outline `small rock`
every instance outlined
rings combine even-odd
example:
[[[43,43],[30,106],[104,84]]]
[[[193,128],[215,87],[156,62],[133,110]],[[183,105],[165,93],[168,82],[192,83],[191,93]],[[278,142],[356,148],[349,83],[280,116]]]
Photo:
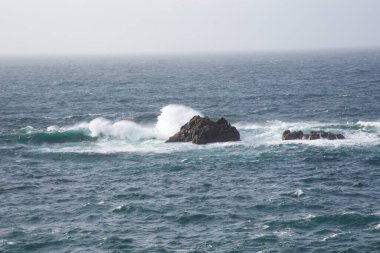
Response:
[[[289,130],[285,130],[282,136],[283,141],[284,140],[291,140],[302,139],[304,135],[302,131],[296,131],[292,132]]]
[[[307,140],[326,139],[330,140],[341,139],[345,139],[345,137],[341,134],[336,134],[328,132],[322,131],[311,131],[310,134],[305,134],[301,131],[295,131],[291,132],[290,130],[285,130],[282,135],[282,140],[293,140],[302,139]]]

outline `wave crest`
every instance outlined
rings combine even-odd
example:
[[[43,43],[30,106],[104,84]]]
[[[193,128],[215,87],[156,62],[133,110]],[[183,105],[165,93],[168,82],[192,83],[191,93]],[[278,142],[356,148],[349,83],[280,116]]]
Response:
[[[179,128],[196,115],[204,116],[199,112],[189,107],[181,105],[171,104],[161,108],[161,113],[157,118],[157,122],[149,125],[140,124],[129,120],[122,120],[113,122],[102,117],[95,118],[89,122],[83,122],[70,126],[66,126],[60,127],[55,125],[47,127],[46,131],[39,131],[30,126],[21,129],[18,133],[5,135],[0,136],[2,140],[8,142],[37,143],[58,143],[69,142],[92,141],[99,138],[106,139],[127,140],[133,142],[150,139],[156,139],[165,140],[181,129]]]
[[[97,118],[86,124],[79,125],[80,128],[84,126],[89,130],[92,137],[109,137],[119,139],[126,139],[132,141],[137,141],[147,139],[166,139],[180,130],[180,127],[190,120],[193,116],[198,115],[204,116],[201,113],[189,107],[181,105],[171,104],[161,108],[161,113],[157,118],[157,123],[150,125],[144,125],[128,120],[124,120],[113,122],[104,118]]]
[[[92,141],[96,141],[97,137],[90,136],[87,131],[80,129],[76,130],[56,131],[40,132],[32,130],[25,132],[19,132],[21,133],[2,135],[1,137],[2,141],[8,142],[31,143],[39,144],[46,143],[58,143],[73,142]]]
[[[168,145],[163,142],[176,132],[195,115],[204,116],[200,112],[184,105],[171,104],[162,108],[156,122],[149,124],[141,124],[128,120],[112,121],[105,118],[99,117],[87,122],[82,122],[69,126],[49,126],[45,131],[37,130],[29,126],[21,129],[16,133],[10,133],[0,134],[0,143],[58,143],[91,141],[93,144],[70,144],[53,147],[59,152],[67,149],[73,152],[104,152],[108,153],[117,152],[168,152],[198,148],[210,148],[232,146],[245,146],[249,147],[291,145],[306,145],[331,147],[352,146],[371,146],[380,144],[380,122],[374,121],[364,121],[341,123],[303,122],[286,122],[275,120],[258,123],[246,122],[232,123],[239,130],[242,141],[235,143],[217,143],[199,147],[184,144]],[[281,136],[285,129],[296,130],[301,130],[305,132],[322,130],[337,133],[342,133],[347,139],[330,141],[324,140],[304,140],[282,141]]]
[[[162,137],[167,138],[171,136],[180,130],[181,126],[188,122],[192,117],[198,115],[203,117],[203,114],[189,107],[175,104],[171,104],[166,106],[161,109],[161,114],[157,118],[157,122],[155,126],[158,135]]]

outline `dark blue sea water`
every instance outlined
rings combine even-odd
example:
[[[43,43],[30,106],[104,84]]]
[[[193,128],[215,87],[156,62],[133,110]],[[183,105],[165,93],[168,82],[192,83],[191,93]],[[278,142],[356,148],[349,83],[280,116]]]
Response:
[[[380,252],[380,50],[351,52],[343,51],[233,55],[96,57],[80,58],[0,58],[0,252]],[[206,115],[213,119],[224,117],[237,127],[241,134],[242,141],[199,146],[188,143],[165,143],[166,139],[195,114]],[[323,130],[345,134],[346,140],[282,141],[281,134],[286,129],[304,131]]]

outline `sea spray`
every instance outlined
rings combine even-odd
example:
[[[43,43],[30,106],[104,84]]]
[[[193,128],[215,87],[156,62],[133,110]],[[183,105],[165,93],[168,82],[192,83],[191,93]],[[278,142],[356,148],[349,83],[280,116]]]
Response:
[[[106,119],[102,118],[96,118],[90,122],[88,127],[91,133],[91,136],[95,137],[100,137],[104,136],[119,139],[127,139],[132,141],[136,141],[144,139],[150,139],[155,137],[154,130],[150,127],[138,124],[132,121],[124,120],[118,121],[114,123]]]
[[[179,131],[181,126],[188,122],[192,117],[198,115],[203,117],[203,114],[191,108],[183,105],[171,104],[166,106],[161,109],[161,114],[158,116],[156,125],[155,125],[157,132],[158,136],[165,138],[167,138]]]
[[[188,106],[174,104],[170,104],[161,108],[161,112],[156,121],[149,124],[142,124],[129,120],[112,121],[108,119],[101,117],[96,118],[88,122],[79,122],[75,124],[67,126],[61,126],[54,125],[50,126],[44,131],[38,130],[30,126],[22,128],[16,133],[5,133],[0,136],[0,141],[30,143],[56,143],[90,141],[101,141],[106,147],[107,152],[132,152],[136,151],[153,152],[167,152],[164,142],[174,133],[180,130],[180,127],[190,120],[194,115],[202,115],[202,113]],[[338,148],[342,146],[374,146],[380,143],[378,122],[367,122],[363,121],[342,123],[332,122],[319,122],[315,121],[305,122],[288,122],[276,120],[267,120],[269,121],[259,123],[249,122],[241,122],[233,123],[237,128],[241,134],[241,142],[233,144],[227,143],[223,145],[218,144],[208,145],[211,148],[223,146],[237,145],[251,147],[289,145],[299,144],[304,145],[334,147]],[[342,132],[347,138],[343,140],[325,141],[327,140],[298,140],[285,142],[281,140],[282,133],[285,129],[309,131],[315,131],[322,130],[334,132]],[[76,148],[72,146],[73,151],[83,150],[99,152],[99,147],[81,147]],[[104,142],[119,141],[116,148],[113,143],[109,145]],[[101,150],[103,153],[103,146]]]
[[[110,139],[119,139],[133,141],[137,141],[149,139],[160,139],[165,140],[176,132],[180,130],[180,127],[190,120],[193,116],[198,115],[203,116],[203,114],[188,106],[173,104],[169,104],[161,109],[161,113],[157,118],[157,122],[150,124],[141,124],[128,120],[124,120],[113,122],[112,121],[102,117],[95,118],[89,122],[83,122],[70,126],[59,127],[54,125],[47,128],[47,132],[63,132],[75,130],[80,130],[84,132],[88,132],[91,137],[104,137]]]

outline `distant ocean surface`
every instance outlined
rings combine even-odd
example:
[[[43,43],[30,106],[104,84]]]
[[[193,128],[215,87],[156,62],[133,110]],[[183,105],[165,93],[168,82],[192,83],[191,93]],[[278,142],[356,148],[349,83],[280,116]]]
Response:
[[[96,57],[80,58],[1,58],[0,66],[0,252],[266,252],[380,252],[380,50],[364,51],[317,52],[232,55]],[[197,146],[189,143],[165,143],[166,139],[197,113],[215,120],[223,116],[240,131],[242,141]],[[346,140],[281,141],[282,132],[287,129],[304,131],[321,130],[345,134]]]

